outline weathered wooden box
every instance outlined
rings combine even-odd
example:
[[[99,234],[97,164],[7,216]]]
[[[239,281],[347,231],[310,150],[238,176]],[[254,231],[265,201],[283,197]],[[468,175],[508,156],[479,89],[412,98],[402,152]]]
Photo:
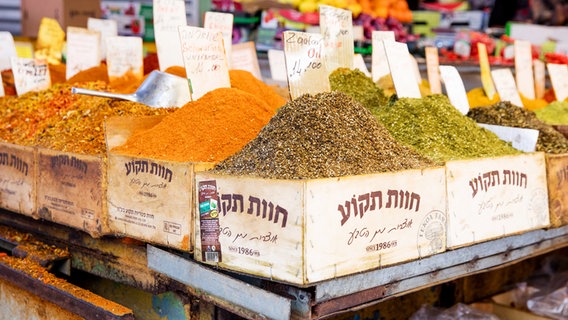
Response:
[[[408,261],[445,251],[446,201],[445,174],[444,167],[427,169],[334,178],[303,180],[275,180],[223,175],[206,172],[196,172],[196,228],[194,259],[223,268],[297,285],[303,285]]]
[[[178,162],[135,157],[115,153],[110,150],[116,146],[122,145],[133,132],[156,125],[163,117],[161,116],[150,116],[146,117],[113,117],[106,121],[106,134],[108,153],[108,223],[113,233],[185,251],[193,251],[193,197],[194,175],[196,171],[210,169],[213,163],[200,163]]]
[[[550,217],[551,227],[559,227],[568,224],[568,154],[546,154],[547,176],[549,201]]]
[[[538,152],[519,155],[456,161],[450,161],[446,163],[446,170],[448,197],[448,204],[447,245],[449,249],[536,229],[548,227],[550,223],[549,214],[545,157],[544,153]]]
[[[22,146],[4,142],[0,142],[0,207],[18,213],[35,218],[36,210],[36,159],[37,153],[35,147]]]
[[[37,201],[39,217],[50,221],[84,231],[94,237],[99,237],[109,232],[106,223],[106,161],[104,157],[100,156],[71,153],[42,148],[38,148],[38,156]]]

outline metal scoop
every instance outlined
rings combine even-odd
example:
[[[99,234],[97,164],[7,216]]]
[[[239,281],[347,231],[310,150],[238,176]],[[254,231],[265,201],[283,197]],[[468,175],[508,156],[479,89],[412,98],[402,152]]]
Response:
[[[181,77],[160,71],[154,70],[147,77],[133,94],[124,94],[99,91],[73,87],[72,94],[78,94],[126,100],[141,103],[151,107],[159,108],[164,107],[180,107],[190,101],[190,94],[188,80]]]

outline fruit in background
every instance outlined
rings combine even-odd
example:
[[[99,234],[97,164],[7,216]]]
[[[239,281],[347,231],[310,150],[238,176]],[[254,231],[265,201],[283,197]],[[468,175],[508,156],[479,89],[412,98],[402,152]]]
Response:
[[[401,42],[406,42],[415,41],[418,36],[408,33],[408,27],[404,25],[399,21],[393,17],[384,18],[382,17],[374,17],[371,15],[365,13],[361,13],[357,18],[353,20],[353,25],[361,25],[363,28],[363,32],[366,39],[372,39],[372,31],[393,31],[395,35],[395,40]]]

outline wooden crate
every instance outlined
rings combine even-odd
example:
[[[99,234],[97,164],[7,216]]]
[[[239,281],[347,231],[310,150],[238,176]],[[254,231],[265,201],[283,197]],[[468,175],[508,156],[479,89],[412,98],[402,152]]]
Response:
[[[550,225],[546,174],[545,155],[541,152],[520,155],[457,161],[450,161],[446,163],[446,170],[448,197],[448,240],[447,245],[449,249],[532,230],[546,227]]]
[[[429,169],[312,180],[275,180],[214,174],[209,172],[196,172],[196,209],[200,214],[195,218],[196,242],[194,256],[196,260],[228,269],[297,285],[303,285],[420,258],[445,251],[446,202],[445,173],[443,167]]]
[[[547,175],[550,215],[551,227],[559,227],[568,224],[568,154],[559,154],[555,155],[551,154],[546,154]]]
[[[101,156],[77,154],[42,148],[38,148],[38,162],[37,195],[38,213],[40,218],[81,230],[94,237],[99,237],[109,232],[106,223],[106,160]]]
[[[36,217],[36,148],[12,144],[4,142],[0,142],[0,207],[21,214],[32,217]]]
[[[108,152],[108,218],[109,227],[113,233],[168,247],[186,251],[193,251],[193,197],[194,175],[196,171],[205,170],[212,167],[213,163],[200,163],[178,162],[135,157]],[[106,124],[106,129],[107,146],[109,150],[118,145],[122,145],[133,132],[156,125],[163,117],[162,116],[148,117],[115,117],[108,120]]]

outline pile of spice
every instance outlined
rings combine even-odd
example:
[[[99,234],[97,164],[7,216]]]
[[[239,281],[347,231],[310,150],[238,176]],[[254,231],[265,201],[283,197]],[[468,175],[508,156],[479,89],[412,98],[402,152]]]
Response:
[[[196,101],[189,102],[175,112],[167,116],[159,123],[150,129],[133,134],[124,145],[112,149],[111,151],[134,156],[177,161],[204,162],[217,162],[240,150],[246,143],[253,139],[274,114],[274,108],[254,95],[235,88],[220,88],[209,92]]]
[[[551,103],[545,107],[534,111],[538,119],[548,124],[553,125],[564,125],[568,124],[568,102],[560,101],[556,101]]]
[[[539,136],[537,141],[536,150],[555,154],[568,152],[568,140],[559,132],[549,125],[538,119],[534,112],[516,106],[507,101],[503,101],[489,106],[472,109],[468,112],[467,116],[480,123],[492,124],[497,125],[533,129],[539,130]]]
[[[342,92],[350,96],[360,103],[369,110],[372,110],[386,104],[388,102],[388,98],[380,87],[361,71],[357,69],[352,70],[347,68],[338,68],[331,73],[329,77],[331,89]]]
[[[420,99],[406,98],[397,99],[394,103],[379,109],[374,113],[396,139],[408,145],[414,146],[421,154],[439,163],[455,160],[516,154],[521,153],[508,143],[500,139],[493,133],[481,127],[473,120],[463,115],[453,106],[445,95],[438,94],[425,97]]]
[[[500,101],[500,96],[496,92],[491,99],[487,95],[482,87],[478,87],[471,90],[467,92],[467,96],[470,108],[474,108],[482,106],[486,106],[491,105]]]
[[[230,82],[232,88],[239,89],[256,96],[267,103],[271,108],[276,109],[282,106],[286,103],[286,100],[271,87],[255,77],[251,72],[234,69],[229,71]]]
[[[367,109],[344,93],[335,91],[314,95],[304,95],[285,104],[261,131],[256,138],[247,144],[242,150],[216,165],[212,172],[236,175],[247,175],[275,179],[305,179],[334,177],[421,168],[432,165],[431,161],[421,156],[414,150],[399,143],[381,126]]]

